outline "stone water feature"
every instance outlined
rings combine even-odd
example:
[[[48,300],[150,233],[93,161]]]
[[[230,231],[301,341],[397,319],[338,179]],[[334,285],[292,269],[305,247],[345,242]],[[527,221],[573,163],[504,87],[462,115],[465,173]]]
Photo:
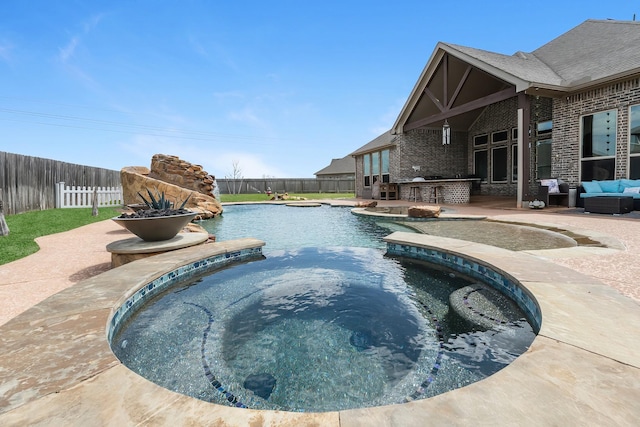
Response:
[[[144,258],[162,253],[205,243],[209,241],[215,241],[215,236],[209,235],[200,225],[190,222],[176,235],[176,227],[181,227],[186,221],[193,219],[209,219],[221,214],[224,209],[214,195],[215,185],[215,178],[203,170],[202,166],[196,165],[171,155],[156,154],[152,157],[151,168],[136,166],[124,167],[121,171],[124,204],[134,210],[146,208],[140,194],[149,201],[151,193],[157,199],[163,197],[173,203],[174,209],[158,211],[165,214],[136,217],[132,218],[124,216],[113,219],[138,236],[113,242],[107,245],[107,251],[111,253],[112,267],[117,267],[138,259]],[[186,201],[184,208],[192,212],[179,214],[181,204]],[[159,230],[164,226],[168,230]]]
[[[138,205],[143,202],[137,193],[141,193],[146,196],[148,188],[153,194],[164,193],[166,198],[179,204],[188,198],[185,208],[197,213],[196,219],[205,219],[212,218],[222,213],[223,209],[219,201],[214,195],[215,185],[215,177],[203,170],[202,166],[191,163],[172,155],[156,154],[152,157],[150,168],[139,166],[129,166],[121,169],[121,179],[123,190],[124,205]]]

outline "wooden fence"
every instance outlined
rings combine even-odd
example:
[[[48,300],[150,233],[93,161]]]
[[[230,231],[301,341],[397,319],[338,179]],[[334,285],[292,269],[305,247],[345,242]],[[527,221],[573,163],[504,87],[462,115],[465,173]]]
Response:
[[[99,187],[121,187],[120,171],[79,165],[54,160],[9,153],[0,151],[0,188],[2,192],[4,213],[9,215],[28,211],[50,209],[56,206],[55,190],[57,182],[64,182],[71,186]]]
[[[355,179],[336,179],[294,178],[279,179],[277,178],[269,178],[267,179],[216,179],[219,190],[221,194],[238,194],[265,193],[269,187],[272,192],[285,193],[351,193],[355,192]]]
[[[60,182],[56,184],[56,208],[71,208],[92,207],[94,194],[95,193],[97,207],[105,207],[110,206],[112,207],[124,205],[122,187],[106,187],[66,186],[64,182]]]

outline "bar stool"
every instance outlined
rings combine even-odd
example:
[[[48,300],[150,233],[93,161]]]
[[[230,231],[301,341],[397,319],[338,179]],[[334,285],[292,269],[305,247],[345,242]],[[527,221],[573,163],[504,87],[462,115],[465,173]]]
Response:
[[[433,202],[434,203],[444,203],[444,193],[443,186],[437,185],[439,186],[436,186],[432,187],[429,199],[429,203]]]
[[[412,197],[414,202],[417,202],[417,196],[420,191],[419,192],[420,188],[419,186],[411,186],[410,189],[409,196],[408,200],[411,201]]]

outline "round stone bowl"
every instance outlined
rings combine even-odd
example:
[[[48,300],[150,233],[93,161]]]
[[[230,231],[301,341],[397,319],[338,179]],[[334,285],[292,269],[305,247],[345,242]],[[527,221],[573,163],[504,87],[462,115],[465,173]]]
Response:
[[[111,219],[145,241],[159,241],[172,239],[198,214],[194,212],[189,213],[165,216],[142,218],[122,218],[116,217]]]

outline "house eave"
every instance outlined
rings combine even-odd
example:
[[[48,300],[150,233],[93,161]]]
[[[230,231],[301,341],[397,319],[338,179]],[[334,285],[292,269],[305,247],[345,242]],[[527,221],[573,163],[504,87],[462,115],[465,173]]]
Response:
[[[360,151],[356,151],[352,153],[351,152],[351,156],[355,158],[355,157],[380,151],[385,149],[394,147],[396,146],[395,142],[393,143],[378,146],[370,149]]]
[[[525,91],[526,94],[550,97],[552,98],[566,96],[570,94],[582,92],[594,88],[612,84],[618,82],[627,80],[636,77],[640,77],[640,68],[635,69],[614,75],[607,76],[593,81],[590,77],[586,77],[574,82],[562,86],[545,84],[532,82]]]

